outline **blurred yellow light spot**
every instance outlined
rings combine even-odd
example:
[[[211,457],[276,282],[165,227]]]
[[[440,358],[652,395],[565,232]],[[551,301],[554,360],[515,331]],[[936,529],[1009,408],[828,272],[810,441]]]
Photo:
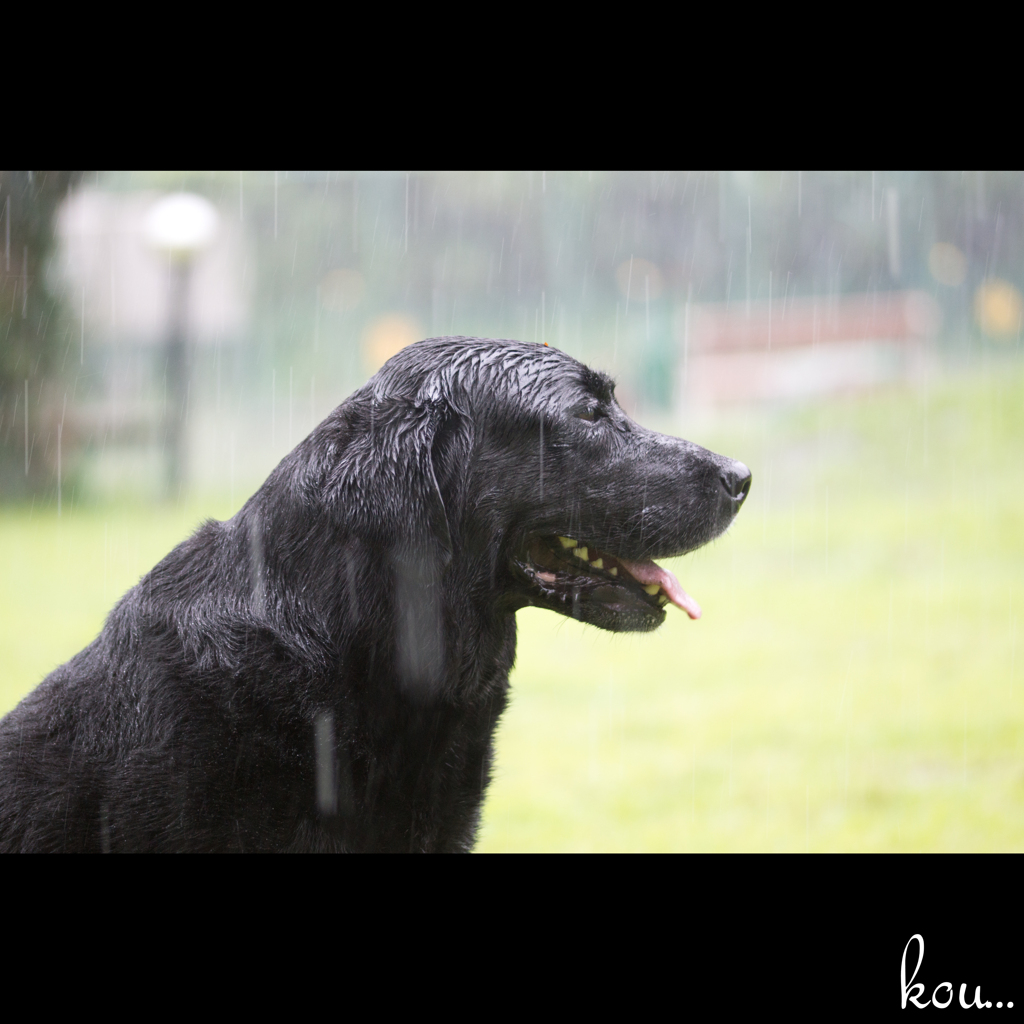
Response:
[[[616,282],[622,294],[634,302],[644,302],[647,298],[654,299],[660,296],[663,290],[663,278],[660,270],[656,265],[644,259],[636,258],[623,261],[615,271]]]
[[[351,269],[336,269],[329,272],[322,280],[319,288],[320,300],[326,308],[339,312],[347,312],[355,309],[365,294],[365,279],[359,271]]]
[[[940,283],[949,287],[956,287],[963,283],[966,276],[967,266],[966,256],[955,246],[949,243],[938,242],[934,244],[929,252],[928,263],[929,269],[933,277]]]
[[[371,323],[363,336],[363,350],[364,360],[367,370],[372,373],[379,369],[389,359],[406,346],[418,340],[422,337],[418,324],[410,318],[402,315],[393,314],[381,317]]]
[[[1000,279],[991,279],[978,288],[974,297],[974,310],[976,321],[984,333],[995,339],[1007,339],[1017,337],[1020,331],[1024,312],[1024,298],[1019,290],[1010,283]]]

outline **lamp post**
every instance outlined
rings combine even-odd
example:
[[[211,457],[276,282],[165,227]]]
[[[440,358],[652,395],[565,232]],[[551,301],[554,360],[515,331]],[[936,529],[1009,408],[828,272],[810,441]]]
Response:
[[[150,246],[166,258],[168,270],[168,323],[164,346],[167,384],[167,398],[163,423],[163,441],[167,464],[167,487],[169,496],[177,493],[184,476],[185,409],[187,398],[187,329],[190,279],[195,257],[212,243],[217,233],[219,218],[215,207],[203,197],[189,193],[177,193],[160,198],[148,211],[144,220],[144,232]]]

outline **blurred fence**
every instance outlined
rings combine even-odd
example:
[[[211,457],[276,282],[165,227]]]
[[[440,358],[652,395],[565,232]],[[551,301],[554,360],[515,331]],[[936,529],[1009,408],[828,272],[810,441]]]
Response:
[[[929,361],[934,361],[933,344],[942,321],[938,303],[921,290],[825,297],[782,298],[773,306],[771,300],[750,306],[724,305],[685,306],[677,318],[676,336],[681,350],[680,373],[684,409],[753,401],[789,401],[836,393],[845,393],[921,378]]]

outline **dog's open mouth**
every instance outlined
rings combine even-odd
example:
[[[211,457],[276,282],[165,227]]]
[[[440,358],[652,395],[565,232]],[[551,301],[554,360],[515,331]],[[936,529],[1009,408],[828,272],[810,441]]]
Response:
[[[521,569],[544,599],[543,603],[573,617],[586,619],[606,628],[621,629],[652,628],[663,620],[665,606],[671,602],[694,619],[700,618],[701,609],[695,600],[685,592],[672,572],[651,561],[634,561],[612,555],[584,541],[564,536],[535,536],[528,539],[522,556],[517,560]]]

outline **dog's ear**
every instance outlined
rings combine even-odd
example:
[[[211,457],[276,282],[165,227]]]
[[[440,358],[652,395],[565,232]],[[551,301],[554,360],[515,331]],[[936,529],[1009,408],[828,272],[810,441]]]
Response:
[[[440,580],[453,555],[453,536],[458,519],[469,450],[461,417],[448,402],[433,401],[407,418],[417,426],[404,434],[404,451],[409,471],[405,484],[412,516],[404,535],[392,552],[395,592],[396,665],[403,690],[412,700],[429,700],[443,682],[445,659],[444,627]]]
[[[432,559],[442,570],[452,559],[453,543],[445,494],[457,499],[460,486],[458,459],[459,453],[469,454],[462,437],[460,413],[444,397],[398,396],[372,396],[363,413],[359,442],[360,454],[354,461],[361,466],[358,473],[338,481],[343,491],[355,486],[362,492],[343,501],[350,511],[359,507],[370,534],[379,534],[400,558],[402,550],[433,551]]]
[[[442,565],[446,566],[451,559],[453,550],[450,524],[440,481],[444,479],[447,462],[445,458],[446,436],[451,418],[447,408],[439,403],[432,406],[429,415],[427,456],[423,461],[426,486],[424,495],[430,532],[441,548]]]
[[[404,551],[431,552],[431,559],[441,570],[450,562],[453,551],[453,523],[458,520],[471,444],[465,425],[468,419],[443,395],[375,394],[370,390],[350,405],[339,429],[336,444],[326,449],[326,479],[321,486],[337,516],[381,549],[390,551],[394,557],[405,558]]]
[[[472,446],[472,432],[469,418],[450,401],[433,403],[430,451],[430,461],[434,491],[431,501],[431,522],[435,536],[444,537],[449,559],[453,550],[452,539],[463,516],[467,477]]]

